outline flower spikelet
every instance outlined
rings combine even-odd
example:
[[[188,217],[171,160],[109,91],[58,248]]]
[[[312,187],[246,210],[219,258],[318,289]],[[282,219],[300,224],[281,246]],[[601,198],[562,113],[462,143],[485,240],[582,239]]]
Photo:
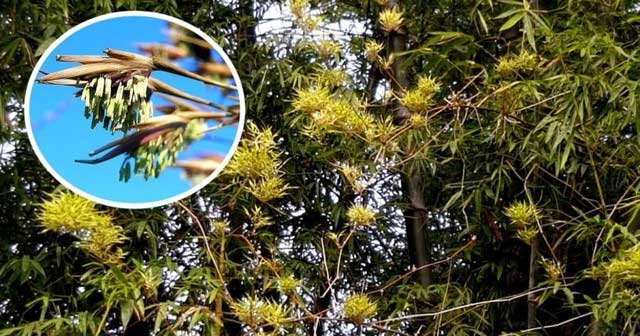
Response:
[[[427,126],[428,122],[428,120],[421,114],[412,114],[410,118],[409,119],[409,124],[414,128],[421,128]]]
[[[368,60],[373,63],[378,63],[382,62],[382,60],[380,54],[383,49],[383,45],[375,41],[371,40],[370,40],[365,43],[365,53],[367,60]]]
[[[386,9],[381,12],[379,16],[379,22],[381,26],[382,30],[389,32],[399,31],[404,22],[403,16],[402,12],[395,7],[390,9]]]
[[[409,90],[401,99],[401,103],[410,111],[414,113],[425,113],[431,105],[431,101],[426,97],[418,90]]]
[[[351,165],[347,163],[339,165],[339,169],[346,181],[357,193],[361,193],[365,191],[366,187],[367,187],[365,183],[360,180],[363,175],[362,171],[359,167]]]
[[[268,301],[258,308],[258,317],[263,323],[276,328],[277,329],[281,328],[287,321],[289,317],[289,309],[283,305],[270,301]]]
[[[519,201],[514,203],[507,208],[505,212],[506,216],[510,219],[511,222],[516,228],[521,229],[525,228],[536,222],[539,218],[541,213],[539,209],[534,205],[529,202]]]
[[[122,232],[122,228],[113,224],[111,216],[105,212],[96,210],[93,202],[70,192],[63,191],[48,195],[49,199],[41,203],[38,208],[37,220],[43,225],[45,231],[53,231],[61,233],[69,233],[75,235],[80,241],[80,247],[95,258],[106,263],[118,263],[124,256],[123,251],[115,246],[124,242],[126,238]]]
[[[263,176],[268,176],[277,175],[280,167],[279,152],[273,139],[275,135],[270,129],[259,130],[253,123],[248,123],[246,131],[246,136],[238,147],[231,161],[223,172],[224,174],[237,176],[248,179],[257,179]]]
[[[546,272],[548,277],[552,280],[555,281],[559,280],[562,275],[563,271],[564,268],[562,264],[554,260],[552,260],[542,257],[542,259],[540,263],[543,267],[543,268]]]
[[[128,79],[121,79],[114,81],[108,75],[103,75],[93,78],[85,84],[80,94],[81,100],[85,102],[85,117],[92,120],[92,129],[99,123],[102,123],[104,128],[114,132],[117,130],[126,131],[135,124],[148,120],[152,114],[153,107],[150,98],[150,91],[148,87],[148,73],[144,74],[134,74]]]
[[[115,246],[123,243],[125,239],[122,228],[113,224],[108,225],[98,226],[93,229],[85,240],[81,242],[80,246],[91,255],[100,260],[107,263],[117,263],[124,257],[124,253],[121,248]]]
[[[331,40],[322,40],[316,44],[316,48],[319,56],[326,58],[332,57],[338,57],[340,54],[342,49],[339,43]]]
[[[609,280],[609,281],[618,285],[631,286],[636,286],[640,285],[640,244],[636,244],[636,245],[623,251],[619,255],[608,262],[600,266],[600,271],[603,277]]]
[[[260,201],[266,203],[270,201],[275,199],[280,198],[286,195],[286,190],[289,188],[281,176],[271,176],[264,179],[258,181],[254,181],[250,180],[248,184],[247,191],[252,194]]]
[[[308,0],[291,0],[290,3],[290,8],[291,12],[296,20],[300,20],[304,19],[306,10],[306,8],[308,5]]]
[[[435,95],[439,90],[440,86],[432,77],[422,76],[418,78],[418,82],[415,88],[406,92],[406,94],[401,99],[402,104],[413,113],[426,113],[429,107],[433,105],[433,99]]]
[[[231,304],[231,308],[234,314],[240,321],[249,326],[253,328],[257,327],[261,321],[258,314],[258,310],[264,305],[264,302],[255,297],[248,297],[236,302]]]
[[[246,128],[246,137],[243,139],[234,156],[225,170],[223,174],[237,178],[243,178],[243,189],[261,201],[266,202],[283,197],[290,188],[282,176],[281,168],[280,153],[274,140],[275,136],[270,129],[259,130],[255,124],[249,123]]]
[[[315,87],[308,89],[302,89],[297,91],[296,96],[292,103],[294,110],[303,112],[308,113],[312,113],[317,112],[323,109],[331,102],[332,98],[329,89],[325,87]]]
[[[376,314],[377,308],[377,304],[371,300],[368,296],[361,294],[356,294],[350,296],[345,300],[343,308],[343,312],[346,319],[356,324],[361,324],[367,319],[372,317]]]
[[[258,326],[266,324],[274,327],[279,328],[285,323],[288,317],[289,313],[288,309],[284,306],[273,302],[262,300],[256,297],[248,297],[231,304],[232,311],[240,321],[244,323],[253,329],[257,328]]]
[[[386,118],[381,120],[375,120],[372,127],[365,129],[365,136],[368,141],[374,143],[386,144],[389,140],[395,133],[397,129],[391,117]]]
[[[375,213],[371,210],[363,206],[359,205],[356,205],[349,208],[347,212],[347,217],[350,223],[357,226],[368,226],[375,222],[375,217],[376,217]]]
[[[292,293],[297,289],[300,284],[300,280],[296,279],[293,275],[282,275],[284,276],[280,276],[277,282],[278,288],[280,292],[284,294],[288,294]]]
[[[158,177],[165,168],[174,164],[179,153],[187,146],[202,137],[206,128],[206,122],[202,119],[193,119],[184,125],[184,127],[179,127],[158,137],[147,143],[136,148],[131,155],[134,159],[133,173],[143,175],[145,179],[152,177]],[[131,165],[127,161],[122,167],[120,171],[120,179],[125,181],[129,180],[131,173]]]
[[[321,87],[329,88],[331,89],[343,86],[347,78],[344,72],[339,70],[329,69],[323,69],[314,75],[315,83]]]
[[[268,226],[273,225],[272,218],[264,214],[263,209],[258,206],[254,206],[251,210],[245,209],[245,213],[246,215],[254,226],[257,229]]]
[[[367,130],[374,124],[374,118],[368,113],[361,110],[351,102],[345,99],[339,98],[334,98],[319,110],[311,114],[312,118],[311,122],[306,127],[305,133],[310,136],[320,138],[329,133],[354,134],[364,135]]]
[[[95,203],[89,200],[70,192],[59,192],[49,195],[49,199],[39,205],[39,210],[37,216],[38,221],[44,226],[45,231],[70,232],[90,229],[99,226],[103,226],[110,223],[111,219],[109,216],[102,212],[95,210]]]
[[[315,30],[320,22],[321,19],[318,17],[313,17],[309,12],[308,8],[309,4],[309,0],[291,0],[289,4],[291,12],[294,18],[294,22],[305,31],[308,32]]]
[[[420,76],[418,79],[417,88],[424,96],[430,99],[440,90],[440,84],[434,79],[429,76]]]
[[[523,50],[520,54],[516,55],[508,55],[501,58],[496,66],[496,70],[502,78],[510,78],[514,76],[519,73],[526,73],[531,72],[535,70],[539,59],[537,54],[532,54],[525,50]]]
[[[538,233],[538,229],[535,227],[524,227],[526,228],[521,228],[516,231],[517,237],[525,243],[530,245],[533,240],[537,237]]]

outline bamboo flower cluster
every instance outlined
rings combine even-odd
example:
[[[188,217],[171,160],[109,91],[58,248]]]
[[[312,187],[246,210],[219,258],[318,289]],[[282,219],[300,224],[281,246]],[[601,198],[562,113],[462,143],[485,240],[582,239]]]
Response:
[[[298,90],[297,95],[292,104],[295,111],[303,112],[310,117],[310,121],[305,127],[304,131],[308,136],[320,139],[330,133],[356,134],[364,136],[367,131],[374,128],[375,121],[372,115],[363,110],[361,106],[351,101],[346,97],[342,97],[331,93],[329,89],[323,86],[319,86],[306,89]]]
[[[255,297],[248,297],[233,303],[232,302],[231,307],[235,315],[244,323],[257,332],[261,326],[269,326],[277,329],[273,334],[279,334],[279,330],[287,321],[289,317],[289,310],[283,305],[270,301],[265,301]]]
[[[540,217],[541,213],[539,209],[534,205],[527,202],[515,202],[507,208],[505,214],[510,219],[511,223],[516,229],[518,237],[524,242],[529,244],[538,234],[538,228],[534,225]]]
[[[81,98],[86,103],[85,112],[85,117],[90,118],[93,111],[92,128],[95,127],[98,122],[102,121],[105,128],[114,131],[118,129],[127,129],[136,123],[148,120],[152,112],[152,104],[148,97],[148,78],[140,75],[135,75],[124,84],[121,83],[116,86],[116,92],[112,95],[111,91],[112,87],[111,78],[107,77],[99,77],[93,79],[85,85],[82,91]],[[131,108],[140,113],[127,113]]]
[[[124,252],[116,246],[122,243],[126,238],[122,231],[122,228],[113,224],[111,216],[105,212],[96,210],[93,202],[68,191],[60,191],[50,195],[50,199],[40,204],[37,219],[43,226],[45,231],[54,231],[60,233],[70,233],[77,237],[80,242],[79,246],[90,255],[102,262],[109,263],[119,263],[124,256]]]
[[[178,153],[183,150],[186,146],[202,137],[206,128],[206,125],[203,119],[192,119],[178,128],[170,130],[147,143],[141,146],[137,147],[133,153],[135,160],[133,172],[143,174],[145,178],[154,177],[158,177],[161,171],[166,167],[175,164]],[[126,180],[130,179],[130,163],[126,162],[121,172],[121,179]]]
[[[256,125],[249,123],[246,128],[246,136],[241,142],[236,151],[232,159],[223,173],[234,178],[238,182],[242,179],[242,189],[252,195],[261,202],[267,202],[284,196],[289,188],[283,177],[281,169],[282,163],[280,159],[280,153],[274,140],[275,136],[270,129],[259,130]]]
[[[422,76],[418,80],[418,82],[415,88],[406,92],[406,94],[401,99],[402,104],[410,111],[416,114],[425,114],[434,102],[433,98],[440,88],[440,86],[437,81],[430,77]]]
[[[347,297],[344,303],[343,310],[345,318],[350,321],[358,325],[364,323],[366,319],[373,317],[376,313],[377,309],[377,303],[373,301],[367,296],[363,294],[354,294]]]
[[[602,277],[610,281],[612,286],[623,287],[627,286],[631,287],[640,285],[640,243],[620,252],[619,255],[608,262],[600,266],[598,270],[601,273]]]
[[[399,31],[402,27],[404,23],[403,12],[399,10],[395,7],[383,10],[379,16],[379,23],[382,30],[388,32],[392,32]]]
[[[148,86],[148,78],[153,68],[153,61],[143,56],[117,50],[107,49],[103,52],[108,56],[90,56],[58,55],[57,60],[61,62],[71,62],[80,63],[81,65],[46,75],[37,80],[42,83],[75,86],[83,88],[77,94],[85,103],[85,117],[91,120],[91,127],[95,128],[98,123],[102,123],[104,128],[112,131],[121,130],[125,132],[133,125],[138,122],[147,120],[152,115],[152,106],[150,102],[150,94]]]
[[[315,30],[318,26],[320,22],[320,18],[312,16],[309,12],[309,0],[291,0],[289,4],[291,12],[297,25],[307,32]]]
[[[370,40],[365,43],[365,55],[367,60],[373,63],[382,63],[382,58],[380,54],[383,50],[384,46],[376,41],[372,40]]]
[[[537,66],[539,59],[537,55],[524,50],[520,54],[516,55],[508,55],[501,58],[496,66],[496,70],[502,78],[511,78],[515,76],[520,73],[527,72],[531,72],[535,70]]]
[[[141,50],[146,50],[151,53],[151,57],[129,52],[111,49],[104,49],[105,56],[88,56],[58,55],[57,60],[63,62],[75,62],[81,65],[42,76],[37,80],[41,83],[71,86],[81,88],[77,95],[85,104],[85,117],[91,120],[92,129],[101,122],[105,129],[124,134],[122,138],[97,149],[89,154],[91,157],[110,149],[101,158],[75,161],[82,163],[97,164],[122,154],[128,155],[120,168],[120,180],[128,181],[132,174],[143,175],[145,179],[158,176],[166,167],[176,165],[177,155],[191,143],[201,138],[206,132],[217,128],[207,129],[207,120],[217,120],[220,127],[236,123],[239,119],[238,108],[223,106],[180,90],[151,76],[153,71],[163,71],[178,75],[222,88],[231,94],[237,90],[235,86],[184,69],[157,55],[169,55],[169,53],[159,53],[157,47],[141,46]],[[184,166],[188,175],[203,174],[208,175],[216,169],[221,161],[216,157],[215,165],[208,164],[204,165],[194,161],[180,163],[176,166]],[[158,108],[166,116],[154,116],[151,96],[155,93],[163,94],[174,106]],[[181,47],[182,53],[170,53],[174,57],[184,57],[188,55],[186,47]],[[215,111],[207,111],[186,101],[209,106]],[[230,74],[229,70],[223,71],[217,67],[218,74]],[[133,165],[126,159],[133,158]]]
[[[375,218],[376,216],[374,212],[366,207],[361,205],[357,205],[350,207],[347,211],[347,217],[350,223],[356,226],[368,226],[375,222]]]

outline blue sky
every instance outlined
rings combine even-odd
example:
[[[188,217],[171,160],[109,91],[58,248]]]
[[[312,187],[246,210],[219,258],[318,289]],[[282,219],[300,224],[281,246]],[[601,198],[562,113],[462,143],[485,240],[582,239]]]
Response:
[[[162,200],[189,190],[192,186],[181,175],[182,171],[174,168],[166,168],[158,178],[145,179],[141,176],[134,176],[126,183],[119,180],[119,169],[124,159],[124,155],[102,163],[93,165],[73,162],[77,159],[89,159],[88,153],[122,136],[121,131],[114,134],[98,125],[91,130],[90,120],[84,118],[84,102],[74,95],[78,88],[35,83],[30,98],[30,119],[35,141],[44,158],[53,169],[67,181],[79,189],[94,196],[114,202],[133,203],[144,203]],[[94,23],[73,34],[55,48],[41,67],[41,71],[52,72],[78,65],[74,63],[58,62],[54,59],[58,54],[77,55],[102,55],[103,49],[108,48],[139,52],[136,48],[137,43],[169,43],[166,21],[157,18],[143,17],[117,17]],[[212,132],[190,146],[178,156],[178,160],[210,154],[225,156],[232,146],[238,128],[234,125]],[[151,75],[191,94],[225,105],[232,105],[232,101],[225,99],[218,88],[205,85],[197,81],[162,72],[156,71]],[[192,70],[196,62],[191,58],[178,62],[181,66]],[[154,106],[170,104],[159,97],[152,97]],[[215,59],[220,60],[219,56],[213,51]],[[210,126],[216,125],[211,121]]]

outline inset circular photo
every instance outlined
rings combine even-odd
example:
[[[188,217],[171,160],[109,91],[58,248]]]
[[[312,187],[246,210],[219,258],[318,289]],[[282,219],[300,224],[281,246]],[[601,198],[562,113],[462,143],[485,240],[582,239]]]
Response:
[[[73,28],[50,45],[38,62],[30,78],[25,100],[25,117],[30,140],[35,152],[45,167],[61,184],[77,193],[98,203],[121,208],[145,208],[163,205],[182,199],[205,186],[222,170],[235,151],[243,129],[245,108],[242,87],[236,70],[223,49],[201,31],[188,23],[172,17],[155,13],[130,11],[114,13],[96,17]]]

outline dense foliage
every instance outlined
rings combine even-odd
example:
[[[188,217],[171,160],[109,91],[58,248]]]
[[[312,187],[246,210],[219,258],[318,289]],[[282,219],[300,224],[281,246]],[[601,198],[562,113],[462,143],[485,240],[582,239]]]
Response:
[[[1,335],[41,333],[57,334],[198,335],[202,334],[455,335],[536,334],[563,335],[620,335],[640,331],[640,205],[638,196],[640,179],[639,100],[640,2],[617,0],[548,0],[328,1],[254,2],[245,0],[201,4],[195,1],[98,1],[94,3],[55,1],[9,1],[1,4],[0,74],[3,104],[0,217],[0,317]],[[71,26],[100,13],[134,8],[177,15],[213,36],[229,52],[243,78],[249,123],[234,159],[213,183],[189,199],[158,209],[130,211],[105,208],[63,191],[41,168],[30,149],[24,130],[22,100],[28,74],[44,46]]]

